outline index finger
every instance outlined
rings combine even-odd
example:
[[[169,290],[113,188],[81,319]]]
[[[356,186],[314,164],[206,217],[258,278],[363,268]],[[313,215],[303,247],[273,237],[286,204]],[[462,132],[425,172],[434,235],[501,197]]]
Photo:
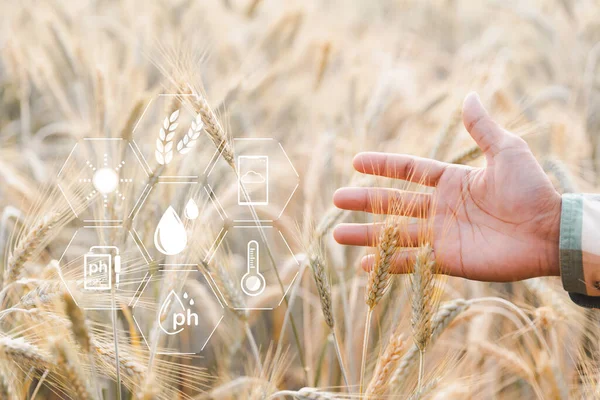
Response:
[[[353,166],[358,172],[375,175],[405,180],[429,186],[436,186],[438,182],[444,173],[451,165],[440,161],[410,155],[373,152],[363,152],[356,155],[353,161]]]

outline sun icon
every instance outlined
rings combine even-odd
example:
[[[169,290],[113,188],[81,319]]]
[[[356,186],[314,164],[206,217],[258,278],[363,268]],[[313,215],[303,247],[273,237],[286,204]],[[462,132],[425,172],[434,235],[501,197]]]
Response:
[[[109,166],[109,157],[108,153],[104,153],[102,165],[96,165],[86,159],[86,165],[92,172],[92,177],[79,179],[80,182],[85,183],[91,183],[94,189],[86,196],[86,200],[89,201],[99,194],[103,197],[103,203],[104,207],[108,207],[109,203],[109,196],[112,195],[118,199],[125,200],[125,196],[119,189],[121,184],[133,183],[133,179],[127,178],[119,178],[119,170],[125,166],[125,161],[120,161],[114,166]]]

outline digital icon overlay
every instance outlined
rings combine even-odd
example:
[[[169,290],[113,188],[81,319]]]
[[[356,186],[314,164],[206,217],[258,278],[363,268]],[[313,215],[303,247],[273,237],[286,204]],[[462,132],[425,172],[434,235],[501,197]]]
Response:
[[[255,240],[250,240],[247,245],[247,273],[242,277],[241,284],[242,291],[249,296],[257,296],[263,293],[266,287],[266,281],[264,277],[260,272],[260,248],[259,243]]]
[[[160,309],[158,316],[158,323],[162,331],[168,335],[175,335],[181,332],[188,327],[198,326],[199,322],[198,313],[192,312],[190,306],[194,306],[194,301],[186,291],[183,295],[183,300],[179,297],[175,291],[172,290],[167,296]],[[183,303],[188,301],[188,304]]]
[[[169,206],[161,218],[155,230],[154,239],[155,246],[158,251],[165,255],[176,255],[182,252],[187,247],[187,233],[184,225],[181,219],[173,207]]]
[[[185,217],[191,220],[195,220],[199,215],[199,210],[198,206],[195,201],[191,198],[190,199],[186,205],[184,212]]]
[[[238,156],[239,173],[238,186],[238,205],[269,205],[269,156]]]
[[[181,253],[187,247],[188,241],[186,228],[182,220],[179,215],[171,205],[165,211],[156,227],[154,237],[154,243],[157,250],[164,255],[176,255]],[[195,220],[199,215],[199,210],[195,201],[191,197],[186,204],[184,211],[184,216],[190,220]]]
[[[84,256],[84,289],[89,290],[108,290],[112,289],[112,272],[114,267],[116,285],[118,290],[121,270],[121,258],[119,253],[119,249],[115,246],[92,246],[89,251]],[[113,258],[112,254],[113,250],[116,254]]]
[[[125,194],[127,185],[133,182],[133,179],[128,177],[120,177],[120,171],[126,164],[125,160],[114,162],[111,163],[109,153],[104,153],[101,161],[94,163],[86,159],[86,165],[92,173],[91,178],[80,178],[79,183],[91,183],[93,187],[86,196],[86,200],[90,200],[98,194],[103,197],[103,205],[106,209],[109,205],[109,201],[125,200]]]
[[[205,176],[206,185],[215,193],[215,197],[220,198],[226,213],[233,223],[248,223],[257,222],[263,224],[269,224],[281,218],[285,210],[290,203],[299,186],[300,181],[299,176],[282,144],[273,138],[263,137],[242,137],[233,139],[233,149],[235,156],[235,168],[231,168],[223,156],[214,158],[206,169]],[[236,190],[232,194],[231,189]]]
[[[159,354],[170,355],[184,355],[199,354],[203,352],[225,317],[225,306],[212,277],[204,275],[196,264],[159,264],[159,270],[145,278],[139,289],[138,297],[132,302],[132,318],[137,327],[144,342],[150,350],[152,340],[160,340],[162,349]],[[157,298],[152,282],[183,282],[183,284],[169,287],[169,291]],[[147,318],[149,314],[153,317]]]
[[[204,262],[210,265],[215,260],[219,260],[219,256],[228,257],[230,265],[229,271],[232,279],[240,289],[245,301],[242,308],[237,308],[233,305],[225,304],[237,310],[271,310],[281,305],[286,295],[298,277],[300,262],[281,231],[273,225],[253,225],[246,224],[229,227],[215,243],[214,248],[208,253]],[[267,291],[267,287],[274,289],[278,288],[280,295]],[[211,276],[211,268],[207,268],[207,275]]]
[[[150,168],[144,160],[136,143],[122,138],[85,138],[76,143],[61,168],[57,176],[57,186],[67,202],[75,217],[86,222],[101,223],[121,223],[127,218],[134,218],[138,210],[130,205],[137,205],[143,194],[140,187],[150,174]]]
[[[126,225],[126,221],[135,219],[148,193],[142,186],[151,172],[135,141],[116,137],[86,137],[76,142],[58,172],[56,184],[74,216],[79,222],[70,239],[57,261],[60,269],[59,277],[77,305],[86,310],[115,310],[123,302],[132,302],[135,296],[134,283],[143,277],[148,264],[153,260],[133,226]],[[121,239],[129,236],[136,245],[125,248]],[[106,296],[106,291],[116,290],[117,303],[112,296]],[[85,296],[73,296],[78,291],[84,292]]]

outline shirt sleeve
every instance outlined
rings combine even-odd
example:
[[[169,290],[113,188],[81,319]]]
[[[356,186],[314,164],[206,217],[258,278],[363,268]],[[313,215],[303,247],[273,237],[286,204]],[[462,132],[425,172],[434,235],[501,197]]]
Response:
[[[569,293],[572,300],[581,307],[600,308],[600,195],[592,194],[576,194],[570,193],[562,195],[562,203],[559,246],[561,278],[564,287]]]

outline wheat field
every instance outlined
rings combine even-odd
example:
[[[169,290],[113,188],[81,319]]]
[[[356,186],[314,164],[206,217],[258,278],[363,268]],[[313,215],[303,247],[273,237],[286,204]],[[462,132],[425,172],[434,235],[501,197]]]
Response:
[[[365,150],[405,153],[479,167],[486,161],[461,123],[461,105],[466,93],[477,90],[490,113],[502,125],[526,140],[559,192],[594,192],[600,185],[600,3],[590,0],[469,1],[465,0],[77,0],[3,1],[0,5],[0,283],[0,399],[480,399],[600,399],[599,366],[600,314],[573,305],[557,277],[506,283],[486,283],[444,276],[433,255],[431,229],[425,218],[413,273],[401,276],[390,273],[391,260],[401,247],[409,219],[338,210],[332,203],[333,191],[342,186],[381,186],[427,190],[423,186],[358,174],[352,167],[353,155]],[[368,274],[359,267],[366,250],[337,244],[330,233],[338,222],[382,222],[373,268]],[[251,274],[251,259],[258,263],[263,281]]]

